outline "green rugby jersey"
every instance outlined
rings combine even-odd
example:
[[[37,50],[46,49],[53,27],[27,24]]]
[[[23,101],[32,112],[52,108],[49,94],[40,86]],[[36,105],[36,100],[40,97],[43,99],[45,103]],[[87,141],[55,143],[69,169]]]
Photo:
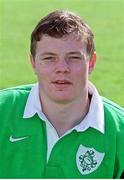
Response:
[[[32,117],[27,119],[23,119],[23,115],[27,98],[32,86],[22,86],[8,89],[0,91],[0,178],[119,178],[124,171],[124,110],[118,106],[107,99],[103,98],[105,121],[105,133],[103,134],[96,129],[90,128],[83,132],[72,131],[71,133],[64,136],[55,144],[50,155],[48,162],[47,161],[47,139],[45,122],[41,120],[37,114]]]

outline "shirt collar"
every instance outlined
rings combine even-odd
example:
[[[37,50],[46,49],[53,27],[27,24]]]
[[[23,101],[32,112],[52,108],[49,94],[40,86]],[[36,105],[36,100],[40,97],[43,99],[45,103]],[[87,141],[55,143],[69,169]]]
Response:
[[[94,85],[93,85],[90,81],[88,85],[89,94],[92,95],[89,111],[83,120],[77,125],[72,129],[74,129],[79,132],[85,131],[85,130],[89,128],[89,127],[94,128],[102,133],[104,133],[104,114],[103,103],[100,96],[99,95]],[[42,109],[39,97],[39,87],[38,83],[34,85],[31,90],[28,97],[25,108],[23,118],[29,118],[33,116],[37,113],[42,120],[47,121],[49,121],[48,120],[45,115],[42,111]]]
[[[42,113],[42,109],[39,96],[39,86],[37,82],[32,88],[29,94],[26,104],[23,116],[23,118],[28,118],[32,117],[37,113],[42,120],[46,121],[47,119],[43,112]]]
[[[94,85],[90,82],[88,84],[88,93],[92,96],[90,104],[89,110],[87,114],[83,120],[82,119],[81,123],[76,126],[77,131],[83,131],[89,128],[90,127],[95,129],[99,131],[104,134],[104,112],[103,103],[101,98],[97,90]]]

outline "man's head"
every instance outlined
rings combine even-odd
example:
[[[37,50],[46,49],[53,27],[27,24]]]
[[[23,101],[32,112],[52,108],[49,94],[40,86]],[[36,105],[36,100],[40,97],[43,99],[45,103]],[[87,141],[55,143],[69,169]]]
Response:
[[[47,36],[49,36],[55,38],[62,38],[72,35],[77,39],[84,39],[82,40],[86,43],[86,47],[87,53],[91,58],[94,52],[94,49],[93,34],[88,25],[78,16],[73,13],[68,11],[59,10],[49,14],[49,15],[40,20],[40,21],[35,28],[31,35],[31,45],[30,50],[34,60],[35,58],[36,52],[37,42],[41,40],[44,35]]]
[[[77,16],[72,13],[65,11],[56,11],[43,18],[37,25],[32,33],[31,38],[31,63],[34,70],[37,76],[40,89],[41,89],[40,94],[42,98],[49,100],[59,103],[76,102],[84,97],[86,97],[88,85],[88,73],[91,73],[94,69],[96,57],[94,52],[94,48],[93,35],[89,27],[82,21],[80,17]]]

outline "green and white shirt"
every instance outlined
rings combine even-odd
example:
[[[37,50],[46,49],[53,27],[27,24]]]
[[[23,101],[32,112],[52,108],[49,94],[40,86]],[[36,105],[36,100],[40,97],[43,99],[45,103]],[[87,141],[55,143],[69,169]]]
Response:
[[[86,178],[119,178],[124,171],[124,109],[104,98],[100,97],[96,89],[93,85],[89,84],[89,92],[92,96],[89,112],[80,124],[79,124],[67,132],[60,138],[58,136],[56,131],[45,116],[42,111],[38,95],[38,83],[35,86],[29,85],[6,89],[0,91],[0,178]]]
[[[37,83],[33,88],[32,88],[28,98],[27,101],[25,109],[23,118],[29,118],[35,115],[36,114],[38,114],[39,118],[45,122],[46,123],[47,137],[47,160],[49,159],[50,153],[53,147],[59,139],[75,130],[78,132],[82,132],[86,130],[90,127],[94,128],[102,133],[104,133],[104,114],[103,103],[94,85],[90,83],[89,84],[89,94],[92,96],[89,111],[87,115],[86,115],[84,119],[82,119],[81,123],[77,125],[65,133],[63,136],[59,137],[55,129],[49,121],[45,115],[42,111],[42,107],[40,103],[39,94],[39,87]]]

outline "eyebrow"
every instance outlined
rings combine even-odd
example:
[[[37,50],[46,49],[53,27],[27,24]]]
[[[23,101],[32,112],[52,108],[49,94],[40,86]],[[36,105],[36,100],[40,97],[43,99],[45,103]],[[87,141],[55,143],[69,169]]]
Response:
[[[45,52],[41,54],[40,55],[40,56],[49,55],[58,55],[55,53],[49,52]]]
[[[69,51],[71,52],[67,52],[66,54],[71,55],[77,54],[80,55],[84,55],[80,52],[76,51]],[[57,53],[49,52],[45,52],[41,54],[41,56],[48,55],[57,55]]]
[[[81,55],[82,55],[82,53],[78,51],[74,51],[66,53],[70,55],[76,54]]]

